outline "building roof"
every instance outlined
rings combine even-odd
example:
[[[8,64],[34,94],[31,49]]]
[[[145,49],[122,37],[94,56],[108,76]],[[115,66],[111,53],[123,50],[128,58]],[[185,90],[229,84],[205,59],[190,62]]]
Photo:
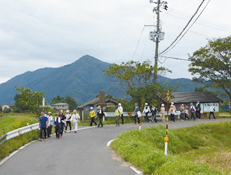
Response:
[[[175,97],[169,100],[172,102],[177,103],[185,103],[196,102],[198,101],[202,103],[221,102],[223,101],[215,95],[209,92],[174,92],[171,94]]]
[[[70,104],[64,103],[58,103],[54,104],[51,105],[55,106],[68,106]]]
[[[83,109],[88,106],[93,106],[99,104],[99,96],[96,97],[96,98],[86,103],[79,106],[78,105],[78,109]],[[105,103],[110,103],[111,102],[117,104],[118,104],[118,102],[112,98],[110,97],[112,96],[108,95],[105,97]]]

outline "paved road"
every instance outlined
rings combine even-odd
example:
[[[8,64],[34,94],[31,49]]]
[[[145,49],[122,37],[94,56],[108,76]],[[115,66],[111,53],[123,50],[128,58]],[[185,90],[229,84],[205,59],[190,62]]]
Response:
[[[72,175],[135,175],[136,173],[128,167],[122,165],[123,163],[112,158],[112,154],[107,147],[107,142],[113,139],[121,133],[133,129],[138,129],[138,125],[130,124],[126,124],[116,128],[114,125],[106,125],[102,128],[93,128],[79,131],[77,134],[73,133],[66,133],[63,138],[58,140],[53,136],[46,141],[40,142],[38,141],[33,143],[24,149],[20,151],[0,166],[0,174],[3,175],[38,175],[42,174],[46,175],[61,175],[65,174]],[[169,129],[186,127],[201,123],[221,121],[227,120],[231,121],[231,119],[216,119],[218,120],[183,121],[185,122],[178,121],[175,123],[169,123]],[[157,124],[145,123],[141,127],[157,126]],[[166,125],[163,123],[157,123],[159,124]]]

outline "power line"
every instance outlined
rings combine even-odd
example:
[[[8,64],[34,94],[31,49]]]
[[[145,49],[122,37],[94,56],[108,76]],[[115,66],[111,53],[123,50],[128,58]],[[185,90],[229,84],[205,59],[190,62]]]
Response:
[[[165,58],[165,62],[164,60],[165,63],[166,59],[169,59],[167,58],[172,59],[184,61],[190,61],[187,59],[174,57],[164,56],[158,56],[161,57]]]
[[[145,27],[143,27],[140,34],[137,45],[136,46],[132,59],[133,60],[137,51],[138,46],[140,42],[141,37]]]
[[[165,50],[160,53],[161,54],[165,53],[178,39],[183,33],[189,25],[195,16],[196,15],[203,4],[205,0],[203,0],[199,6],[196,11],[186,25],[180,33],[176,38],[170,45],[171,46],[168,46]]]
[[[203,9],[200,13],[195,20],[191,25],[186,31],[180,38],[169,50],[164,53],[166,53],[173,49],[179,42],[180,40],[181,42],[181,40],[190,29],[195,23],[199,18],[209,3],[211,1],[209,0]]]

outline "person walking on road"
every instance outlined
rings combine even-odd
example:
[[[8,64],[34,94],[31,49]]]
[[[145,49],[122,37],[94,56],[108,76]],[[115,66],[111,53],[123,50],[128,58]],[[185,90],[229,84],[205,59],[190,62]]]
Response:
[[[73,110],[72,118],[74,130],[75,133],[77,133],[78,127],[78,123],[80,119],[80,117],[76,110]]]
[[[179,110],[180,108],[180,117],[181,121],[184,121],[186,119],[185,116],[185,109],[184,104],[181,104]]]
[[[210,105],[209,112],[210,110],[209,115],[209,121],[212,114],[213,116],[213,118],[216,119],[215,114],[214,116],[215,108],[213,105],[213,103],[210,103]]]
[[[170,120],[175,123],[175,114],[176,110],[174,104],[171,104],[169,111],[170,115]]]
[[[122,124],[124,124],[123,112],[123,108],[120,102],[118,105],[119,112],[120,111],[121,116]]]
[[[54,122],[53,117],[51,113],[52,112],[48,112],[48,120],[49,122],[47,131],[48,139],[51,135],[52,128],[54,124]]]
[[[72,126],[71,128],[72,115],[71,115],[69,110],[66,110],[66,116],[65,114],[66,120],[65,133],[67,130],[68,125],[69,125],[70,131],[71,133]]]
[[[190,103],[190,109],[189,109],[191,116],[191,120],[193,116],[194,120],[196,119],[195,114],[196,110],[193,104],[194,103]]]
[[[99,122],[98,127],[101,127],[99,126],[103,127],[103,126],[102,119],[103,121],[103,116],[105,116],[105,115],[102,109],[101,110],[101,106],[98,106],[97,109],[97,115],[99,119]]]
[[[149,108],[148,103],[145,103],[145,108],[144,106],[143,112],[145,115],[145,122],[149,122],[148,114],[150,113],[150,106]]]
[[[93,111],[93,107],[90,107],[90,111],[88,119],[89,118],[91,118],[90,125],[91,127],[93,122],[96,126],[98,124],[95,122],[96,114],[94,110]]]
[[[185,121],[187,117],[189,121],[189,108],[186,104],[185,107]]]
[[[41,117],[40,115],[39,120],[40,134],[40,139],[38,140],[42,141],[43,135],[44,133],[44,141],[46,141],[46,131],[48,127],[48,118],[43,114],[45,114],[44,111],[41,111]]]
[[[200,103],[201,102],[197,101],[196,106],[196,117],[200,120],[201,116],[201,112],[200,114],[201,110]]]
[[[62,122],[61,118],[60,118],[58,113],[55,115],[54,124],[56,136],[57,139],[59,139],[61,135],[62,126]]]
[[[119,126],[119,120],[121,116],[120,109],[119,111],[118,107],[115,107],[115,111],[116,121],[116,126]]]
[[[161,106],[160,113],[160,115],[162,122],[165,122],[165,107],[163,103]]]
[[[60,110],[59,112],[59,116],[61,120],[61,126],[62,126],[60,131],[61,137],[63,137],[63,133],[65,128],[66,122],[66,118],[63,114],[63,110]]]
[[[135,104],[135,109],[134,110],[135,114],[134,119],[134,124],[136,124],[136,117],[138,121],[138,125],[140,122],[140,118],[142,117],[138,116],[138,112],[140,112],[139,108],[137,104]]]
[[[157,110],[156,108],[155,105],[152,105],[151,114],[152,112],[152,123],[155,121],[156,124],[157,122],[156,116]]]

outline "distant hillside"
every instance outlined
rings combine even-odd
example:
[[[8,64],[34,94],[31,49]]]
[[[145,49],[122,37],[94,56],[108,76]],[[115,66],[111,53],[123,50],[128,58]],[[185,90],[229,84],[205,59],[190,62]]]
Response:
[[[105,90],[107,95],[109,94],[116,98],[121,98],[127,95],[123,91],[123,89],[119,88],[117,82],[111,82],[109,77],[104,75],[102,71],[108,68],[111,64],[101,61],[88,55],[82,57],[73,63],[68,65],[63,66],[59,68],[45,68],[39,69],[33,72],[27,72],[23,74],[17,76],[13,78],[5,83],[0,84],[0,105],[7,104],[14,104],[14,97],[16,93],[15,86],[16,84],[20,87],[26,87],[36,91],[45,91],[47,101],[50,103],[54,97],[58,95],[64,97],[69,96],[73,98],[77,101],[78,105],[80,105],[92,99],[97,95],[100,90]],[[193,83],[190,79],[172,79],[164,77],[159,76],[158,81],[162,81],[169,82],[170,85],[180,85],[179,92],[192,92],[198,84]]]

